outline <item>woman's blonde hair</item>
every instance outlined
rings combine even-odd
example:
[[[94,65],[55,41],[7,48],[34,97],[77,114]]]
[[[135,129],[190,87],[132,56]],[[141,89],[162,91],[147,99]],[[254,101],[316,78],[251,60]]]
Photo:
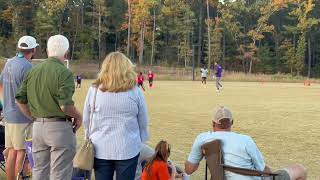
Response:
[[[129,90],[133,88],[136,84],[136,74],[134,70],[134,66],[130,60],[123,53],[117,52],[113,52],[109,54],[108,54],[102,64],[101,70],[98,75],[98,78],[92,83],[96,86],[99,86],[101,91],[106,92],[104,91],[113,92],[124,92]]]

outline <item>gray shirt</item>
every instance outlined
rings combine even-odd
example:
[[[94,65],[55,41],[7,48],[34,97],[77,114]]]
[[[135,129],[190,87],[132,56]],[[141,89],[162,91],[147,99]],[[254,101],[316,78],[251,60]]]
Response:
[[[32,68],[32,64],[25,58],[16,56],[8,60],[1,74],[0,81],[0,83],[3,87],[3,95],[4,99],[3,106],[3,113],[7,123],[29,123],[32,121],[22,114],[22,113],[15,103],[15,96],[27,72]]]

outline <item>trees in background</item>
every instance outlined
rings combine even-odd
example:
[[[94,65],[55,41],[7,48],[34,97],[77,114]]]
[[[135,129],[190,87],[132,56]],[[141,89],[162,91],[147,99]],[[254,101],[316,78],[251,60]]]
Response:
[[[26,0],[22,1],[14,0],[0,0],[0,56],[8,57],[14,55],[16,41],[21,36],[27,34],[35,36],[38,40],[40,45],[38,57],[45,57],[46,42],[49,36],[59,33],[66,35],[70,41],[71,59],[76,60],[99,62],[109,52],[118,50],[126,53],[136,63],[142,65],[166,65],[187,67],[192,65],[192,58],[196,61],[196,66],[208,65],[211,69],[213,62],[219,62],[228,70],[250,72],[303,74],[310,77],[320,75],[320,1],[312,0],[226,0],[222,1],[214,0],[80,0]]]

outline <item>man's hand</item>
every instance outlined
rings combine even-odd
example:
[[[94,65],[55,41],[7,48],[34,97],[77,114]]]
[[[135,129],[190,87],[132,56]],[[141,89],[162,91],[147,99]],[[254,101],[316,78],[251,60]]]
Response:
[[[63,112],[68,116],[74,118],[73,123],[72,121],[73,125],[73,128],[75,132],[81,127],[82,121],[82,116],[79,112],[74,105],[70,106],[62,106],[60,107]]]
[[[188,161],[186,161],[185,164],[185,172],[189,175],[190,175],[196,171],[198,169],[199,165],[200,164],[195,164],[191,163]]]
[[[76,118],[74,118],[72,124],[73,124],[73,128],[75,132],[81,127],[82,123],[82,117],[80,114],[80,117]]]
[[[31,120],[34,121],[35,119],[32,115],[30,110],[27,104],[24,104],[17,102],[16,103],[21,112],[27,117]]]

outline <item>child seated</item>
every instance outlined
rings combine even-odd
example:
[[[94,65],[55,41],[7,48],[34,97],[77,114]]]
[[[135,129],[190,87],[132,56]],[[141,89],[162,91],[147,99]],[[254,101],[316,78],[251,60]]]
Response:
[[[142,173],[141,180],[172,180],[176,178],[177,177],[181,177],[181,175],[177,173],[175,165],[171,162],[168,162],[168,157],[169,159],[171,149],[169,144],[165,141],[160,141],[157,145],[155,149],[155,153],[145,165]]]

